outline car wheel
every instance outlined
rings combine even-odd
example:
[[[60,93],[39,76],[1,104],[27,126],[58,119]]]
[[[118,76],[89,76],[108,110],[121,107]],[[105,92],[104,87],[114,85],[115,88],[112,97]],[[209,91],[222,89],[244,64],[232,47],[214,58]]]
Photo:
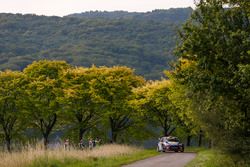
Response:
[[[161,152],[159,148],[159,146],[157,146],[157,152]]]
[[[184,152],[184,146],[182,146],[181,151],[182,152]]]

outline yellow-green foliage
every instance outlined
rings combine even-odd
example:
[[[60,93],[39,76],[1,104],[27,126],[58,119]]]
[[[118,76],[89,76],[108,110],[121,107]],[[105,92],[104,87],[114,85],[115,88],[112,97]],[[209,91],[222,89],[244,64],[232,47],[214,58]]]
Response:
[[[175,129],[172,129],[175,120],[174,120],[177,114],[178,110],[169,99],[170,93],[170,88],[171,84],[169,80],[163,80],[159,81],[151,81],[149,82],[144,86],[134,89],[135,96],[136,96],[134,100],[130,101],[140,112],[141,110],[142,115],[148,118],[152,121],[157,123],[156,124],[160,126],[164,131],[164,135],[169,135]]]
[[[0,72],[0,127],[2,128],[0,132],[1,134],[3,131],[3,136],[5,137],[5,141],[7,145],[7,149],[10,151],[11,140],[13,136],[15,136],[20,130],[23,124],[19,118],[22,114],[21,111],[23,110],[22,105],[23,107],[23,102],[22,100],[24,96],[24,86],[26,82],[25,77],[21,72],[7,71],[3,72]]]
[[[133,88],[143,85],[145,81],[143,78],[135,74],[133,69],[124,66],[104,67],[97,67],[93,66],[89,68],[79,67],[72,67],[64,61],[56,61],[43,60],[36,61],[29,65],[21,72],[16,72],[8,71],[0,73],[0,122],[2,130],[6,132],[2,134],[10,151],[10,143],[13,138],[13,131],[18,121],[22,121],[26,122],[25,129],[32,129],[38,131],[43,138],[45,147],[48,143],[48,140],[51,134],[57,127],[61,129],[67,126],[69,131],[75,132],[79,135],[77,140],[81,139],[86,131],[100,124],[104,127],[110,119],[112,138],[115,142],[117,135],[132,125],[132,118],[135,114],[128,102],[133,96]],[[22,114],[17,114],[23,110]]]

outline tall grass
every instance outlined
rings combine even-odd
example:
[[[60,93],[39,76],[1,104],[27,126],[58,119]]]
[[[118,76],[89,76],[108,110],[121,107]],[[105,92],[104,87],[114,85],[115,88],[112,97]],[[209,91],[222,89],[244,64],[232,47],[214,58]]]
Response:
[[[45,162],[55,161],[62,162],[72,159],[77,161],[80,160],[80,161],[89,159],[100,158],[106,158],[110,157],[127,155],[135,153],[141,150],[141,149],[125,145],[119,145],[114,144],[110,145],[105,145],[95,148],[91,150],[85,149],[87,150],[79,150],[75,149],[65,150],[63,148],[59,148],[52,150],[45,150],[40,147],[39,146],[34,148],[30,147],[19,152],[9,153],[0,153],[0,167],[26,167],[31,165],[35,162],[39,162],[40,161],[44,163]]]

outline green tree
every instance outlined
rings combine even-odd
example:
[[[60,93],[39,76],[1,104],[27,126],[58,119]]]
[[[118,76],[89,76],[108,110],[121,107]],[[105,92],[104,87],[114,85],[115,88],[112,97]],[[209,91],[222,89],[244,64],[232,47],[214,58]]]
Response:
[[[95,97],[94,91],[92,91],[91,82],[94,79],[99,75],[98,68],[94,67],[90,68],[84,68],[80,67],[70,69],[65,72],[63,77],[64,85],[63,87],[64,91],[64,95],[61,99],[63,106],[64,104],[63,118],[69,122],[73,129],[77,129],[79,133],[78,138],[80,140],[82,139],[85,132],[97,124],[98,121],[101,117],[103,113],[99,112],[102,105],[102,103],[98,101]]]
[[[169,87],[169,88],[171,92],[168,97],[178,110],[177,115],[181,125],[185,130],[187,134],[187,141],[186,145],[189,146],[191,145],[191,140],[192,136],[197,134],[201,129],[199,128],[200,126],[198,122],[194,112],[192,109],[192,101],[189,97],[187,89],[185,85],[181,84],[177,78],[175,78],[175,74],[174,76],[175,71],[165,71],[166,76],[168,77],[171,83]],[[186,61],[187,62],[182,62],[182,68],[189,68],[191,64],[190,63]],[[201,140],[199,140],[199,146],[201,146]]]
[[[170,91],[170,81],[168,80],[164,80],[160,81],[148,82],[145,86],[134,89],[136,96],[136,100],[133,102],[135,106],[139,107],[139,110],[141,110],[144,116],[152,123],[152,121],[158,126],[160,126],[163,130],[163,135],[168,136],[175,130],[176,126],[176,115],[178,111],[174,104],[170,101],[169,96],[171,92]]]
[[[27,95],[27,100],[26,104],[28,112],[27,115],[30,119],[31,124],[40,131],[43,137],[44,143],[45,148],[47,148],[49,135],[50,135],[57,121],[58,116],[58,112],[61,110],[58,97],[62,96],[62,82],[59,77],[62,75],[64,70],[69,68],[69,66],[66,62],[62,61],[52,61],[44,60],[42,61],[34,62],[30,65],[24,69],[24,72],[27,77],[29,81],[26,91]]]
[[[10,71],[3,71],[5,72],[0,72],[0,122],[1,128],[3,131],[4,140],[5,140],[7,147],[7,149],[10,153],[11,149],[11,142],[14,136],[20,131],[23,124],[23,120],[22,113],[23,109],[22,107],[23,103],[24,87],[26,83],[25,77],[22,73],[18,72]]]
[[[133,70],[129,69],[131,68],[123,67],[116,66],[111,68],[103,67],[100,68],[99,77],[91,82],[92,88],[96,93],[97,97],[102,100],[104,104],[103,107],[105,114],[109,121],[111,132],[111,140],[116,143],[118,135],[129,127],[134,124],[134,120],[132,118],[135,112],[129,105],[129,101],[132,97],[132,89],[141,85],[144,83],[144,79],[141,77],[135,75]]]
[[[177,55],[191,64],[186,68],[182,67],[185,61],[179,61],[176,67],[175,76],[181,84],[186,87],[186,93],[192,102],[192,109],[198,121],[218,146],[231,152],[241,153],[243,155],[249,155],[250,132],[249,119],[249,102],[250,100],[246,93],[249,88],[249,78],[246,74],[250,61],[249,51],[250,45],[249,37],[250,35],[250,29],[249,8],[248,8],[250,1],[239,1],[203,0],[197,5],[197,9],[194,13],[191,20],[185,24],[181,33],[181,43],[177,49]],[[234,1],[234,4],[225,9],[223,6]]]

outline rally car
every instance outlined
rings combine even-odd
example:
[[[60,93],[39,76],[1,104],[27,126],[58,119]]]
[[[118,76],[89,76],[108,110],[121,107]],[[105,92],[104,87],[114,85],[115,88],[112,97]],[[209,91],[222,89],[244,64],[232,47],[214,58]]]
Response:
[[[169,136],[167,137],[163,137],[159,138],[159,141],[157,147],[157,151],[162,152],[171,151],[180,152],[184,152],[184,144],[180,143],[178,138],[176,137]]]

